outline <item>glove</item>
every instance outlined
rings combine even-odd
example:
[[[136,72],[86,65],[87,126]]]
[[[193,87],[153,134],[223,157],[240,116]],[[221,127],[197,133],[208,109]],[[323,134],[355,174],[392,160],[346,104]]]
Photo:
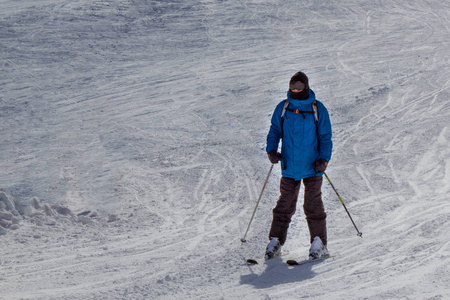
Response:
[[[269,159],[272,164],[276,164],[280,161],[282,157],[281,153],[277,152],[274,150],[273,150],[268,153],[268,155]]]
[[[314,169],[317,173],[321,173],[325,171],[327,167],[328,163],[325,159],[319,159],[313,163],[313,167]]]

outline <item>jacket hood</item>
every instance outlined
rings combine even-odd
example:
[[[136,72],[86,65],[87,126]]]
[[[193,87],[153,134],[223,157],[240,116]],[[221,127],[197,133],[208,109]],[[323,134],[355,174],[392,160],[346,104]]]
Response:
[[[309,93],[309,98],[304,100],[299,100],[291,98],[289,94],[289,90],[287,93],[287,97],[288,101],[292,104],[292,107],[296,107],[307,104],[309,105],[314,101],[316,100],[316,97],[314,92],[310,88]]]

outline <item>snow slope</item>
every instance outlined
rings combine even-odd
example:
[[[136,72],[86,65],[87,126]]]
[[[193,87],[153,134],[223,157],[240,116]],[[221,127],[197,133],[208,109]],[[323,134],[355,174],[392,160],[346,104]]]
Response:
[[[23,1],[3,0],[0,4],[0,131],[0,276],[0,299],[437,299],[450,299],[450,195],[450,103],[450,4],[444,0],[311,1],[275,0],[225,1],[63,0]],[[321,263],[292,268],[278,260],[249,267],[244,262],[247,257],[262,259],[273,208],[278,196],[279,165],[271,175],[245,244],[240,243],[270,165],[264,150],[271,115],[277,103],[284,98],[289,78],[298,70],[306,72],[319,99],[327,105],[333,124],[335,148],[328,172],[364,237],[360,239],[331,187],[325,182],[323,192],[328,217],[329,249],[335,257]],[[299,208],[284,248],[290,258],[304,258],[309,246],[305,220]]]

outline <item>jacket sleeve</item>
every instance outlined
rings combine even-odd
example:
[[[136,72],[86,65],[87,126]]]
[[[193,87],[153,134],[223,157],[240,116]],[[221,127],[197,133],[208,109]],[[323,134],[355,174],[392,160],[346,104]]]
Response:
[[[268,153],[271,151],[278,151],[278,148],[282,133],[281,126],[282,126],[281,121],[281,115],[283,103],[282,101],[275,109],[273,115],[272,114],[271,124],[269,132],[267,136],[267,141],[266,152]]]
[[[323,104],[318,106],[318,113],[319,117],[318,128],[318,135],[320,146],[320,150],[319,159],[322,158],[329,162],[331,158],[333,145],[332,140],[332,128],[330,118],[326,108]]]

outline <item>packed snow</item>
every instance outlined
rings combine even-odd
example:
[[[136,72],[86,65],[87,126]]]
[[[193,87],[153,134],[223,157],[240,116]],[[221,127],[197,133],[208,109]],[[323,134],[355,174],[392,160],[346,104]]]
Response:
[[[450,299],[450,50],[450,3],[445,0],[350,0],[346,1],[250,0],[154,1],[134,0],[4,0],[0,2],[0,131],[0,299]],[[284,262],[288,259],[305,259],[309,249],[309,235],[302,210],[296,213],[281,257],[265,263],[263,257],[273,208],[278,197],[280,166],[274,167],[244,243],[240,243],[271,165],[265,152],[265,141],[274,107],[284,99],[290,77],[299,70],[308,74],[311,87],[329,110],[333,127],[334,152],[327,171],[362,234],[360,238],[331,186],[324,180],[323,196],[328,218],[328,248],[333,258],[292,268]],[[251,267],[244,262],[249,257],[261,262]]]

